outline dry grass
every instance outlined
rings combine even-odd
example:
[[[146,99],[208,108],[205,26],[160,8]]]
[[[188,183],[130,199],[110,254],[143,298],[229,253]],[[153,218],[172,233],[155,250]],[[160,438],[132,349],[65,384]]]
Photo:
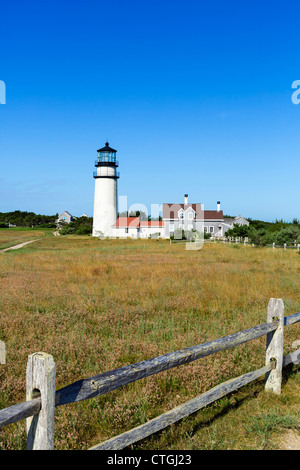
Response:
[[[296,252],[220,244],[207,244],[201,251],[186,251],[183,245],[170,245],[167,241],[97,240],[86,237],[45,238],[19,251],[5,253],[0,258],[1,308],[0,338],[7,343],[7,365],[0,368],[0,408],[6,407],[24,400],[27,356],[40,350],[53,355],[57,369],[57,389],[77,380],[128,364],[157,356],[178,349],[206,342],[265,322],[269,297],[284,298],[287,315],[297,312],[300,306],[299,271],[299,256]],[[144,422],[225,380],[264,365],[265,337],[250,343],[140,381],[98,398],[61,407],[56,410],[55,449],[83,449]],[[295,373],[288,379],[284,394],[278,398],[265,397],[262,383],[258,382],[153,437],[134,447],[152,449],[259,448],[260,444],[250,426],[249,415],[255,416],[266,402],[270,412],[279,409],[296,416],[297,395],[287,388],[292,381],[299,390],[299,374]],[[21,449],[26,447],[25,422],[5,427],[1,432],[0,449]],[[292,341],[299,339],[299,327],[295,325],[285,330],[285,353],[291,352]]]
[[[35,238],[40,238],[45,236],[45,231],[41,230],[19,229],[10,228],[12,229],[0,229],[0,250],[21,243],[31,240]]]

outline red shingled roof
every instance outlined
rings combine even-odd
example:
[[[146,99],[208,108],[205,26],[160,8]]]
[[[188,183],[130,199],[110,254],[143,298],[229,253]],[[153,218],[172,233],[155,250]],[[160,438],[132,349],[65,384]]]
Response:
[[[140,223],[141,227],[162,227],[164,226],[164,222],[162,221],[141,221]]]
[[[139,227],[139,217],[119,217],[117,220],[115,225],[114,226],[114,227],[131,228],[135,228]]]

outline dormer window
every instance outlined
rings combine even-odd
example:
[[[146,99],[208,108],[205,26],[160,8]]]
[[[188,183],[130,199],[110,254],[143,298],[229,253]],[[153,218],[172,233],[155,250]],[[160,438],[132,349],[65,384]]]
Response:
[[[178,218],[179,220],[183,220],[184,218],[184,211],[181,207],[181,210],[180,208],[178,212],[177,215],[178,213]]]

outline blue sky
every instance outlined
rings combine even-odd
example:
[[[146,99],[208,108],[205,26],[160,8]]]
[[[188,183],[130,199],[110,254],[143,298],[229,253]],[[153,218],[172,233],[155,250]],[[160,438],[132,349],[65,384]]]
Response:
[[[300,106],[292,103],[292,82],[300,78],[299,53],[299,20],[300,6],[291,1],[218,1],[210,2],[198,0],[69,0],[18,1],[10,0],[1,2],[0,27],[1,50],[0,79],[6,83],[6,105],[0,105],[0,212],[23,210],[52,215],[67,210],[77,216],[84,212],[92,215],[94,190],[93,165],[97,155],[96,150],[108,140],[111,146],[117,149],[120,163],[119,196],[127,196],[129,205],[140,203],[148,206],[164,202],[183,202],[184,193],[189,193],[189,202],[203,202],[206,209],[215,209],[218,199],[225,214],[268,220],[300,218],[299,195]]]

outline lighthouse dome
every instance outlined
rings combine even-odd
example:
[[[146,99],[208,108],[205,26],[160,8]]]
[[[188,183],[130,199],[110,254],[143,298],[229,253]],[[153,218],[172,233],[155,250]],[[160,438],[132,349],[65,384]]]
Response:
[[[118,151],[110,147],[108,142],[106,142],[105,145],[105,147],[103,147],[97,150],[97,152],[116,152]]]

